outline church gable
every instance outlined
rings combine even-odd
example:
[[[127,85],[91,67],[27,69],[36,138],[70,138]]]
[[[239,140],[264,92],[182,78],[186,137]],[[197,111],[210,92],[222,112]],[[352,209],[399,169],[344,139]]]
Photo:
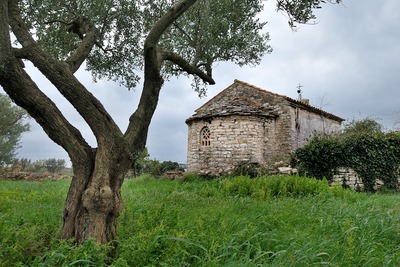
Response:
[[[278,97],[274,95],[269,95],[267,91],[254,87],[239,81],[235,79],[235,82],[195,111],[195,114],[186,121],[188,122],[195,119],[208,118],[217,116],[240,115],[250,115],[270,117],[276,117],[277,115],[274,109],[274,104],[279,101],[274,98]]]

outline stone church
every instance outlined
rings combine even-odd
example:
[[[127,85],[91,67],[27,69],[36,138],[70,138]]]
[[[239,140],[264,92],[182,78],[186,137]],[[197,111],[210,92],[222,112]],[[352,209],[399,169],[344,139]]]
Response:
[[[273,93],[241,81],[237,80],[194,112],[196,113],[186,120],[188,127],[188,171],[193,172],[214,175],[229,173],[238,162],[246,162],[264,164],[276,160],[284,159],[291,152],[306,143],[307,139],[316,133],[330,133],[340,131],[343,119],[332,114],[310,105],[307,100],[296,100],[286,96]]]

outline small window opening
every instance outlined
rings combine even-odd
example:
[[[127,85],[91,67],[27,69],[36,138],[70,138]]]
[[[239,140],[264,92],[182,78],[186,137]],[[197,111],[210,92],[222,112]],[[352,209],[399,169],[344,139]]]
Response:
[[[204,147],[209,146],[211,145],[211,141],[210,139],[211,135],[210,131],[208,127],[204,127],[201,131],[200,135],[201,145],[202,146]]]

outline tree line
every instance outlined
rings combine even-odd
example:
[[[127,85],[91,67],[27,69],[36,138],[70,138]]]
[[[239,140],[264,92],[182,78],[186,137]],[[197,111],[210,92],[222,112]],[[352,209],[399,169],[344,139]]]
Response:
[[[23,158],[15,158],[12,163],[2,167],[3,172],[21,172],[44,173],[50,173],[54,175],[62,172],[66,167],[66,161],[63,159],[58,159],[54,158],[32,161],[31,159]]]

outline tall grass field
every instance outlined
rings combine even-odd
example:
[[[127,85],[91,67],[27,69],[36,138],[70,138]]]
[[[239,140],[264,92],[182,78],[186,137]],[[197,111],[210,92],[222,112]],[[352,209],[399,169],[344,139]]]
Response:
[[[158,180],[148,176],[125,180],[123,187],[124,208],[119,221],[120,238],[117,250],[111,255],[109,246],[96,246],[91,240],[79,246],[68,240],[59,239],[64,204],[70,180],[30,182],[14,181],[0,181],[0,266],[175,266],[400,266],[400,194],[373,194],[356,193],[336,187],[329,188],[326,182],[300,177],[267,177],[252,179],[245,177],[224,178],[208,181],[187,174],[183,179],[174,181]]]

